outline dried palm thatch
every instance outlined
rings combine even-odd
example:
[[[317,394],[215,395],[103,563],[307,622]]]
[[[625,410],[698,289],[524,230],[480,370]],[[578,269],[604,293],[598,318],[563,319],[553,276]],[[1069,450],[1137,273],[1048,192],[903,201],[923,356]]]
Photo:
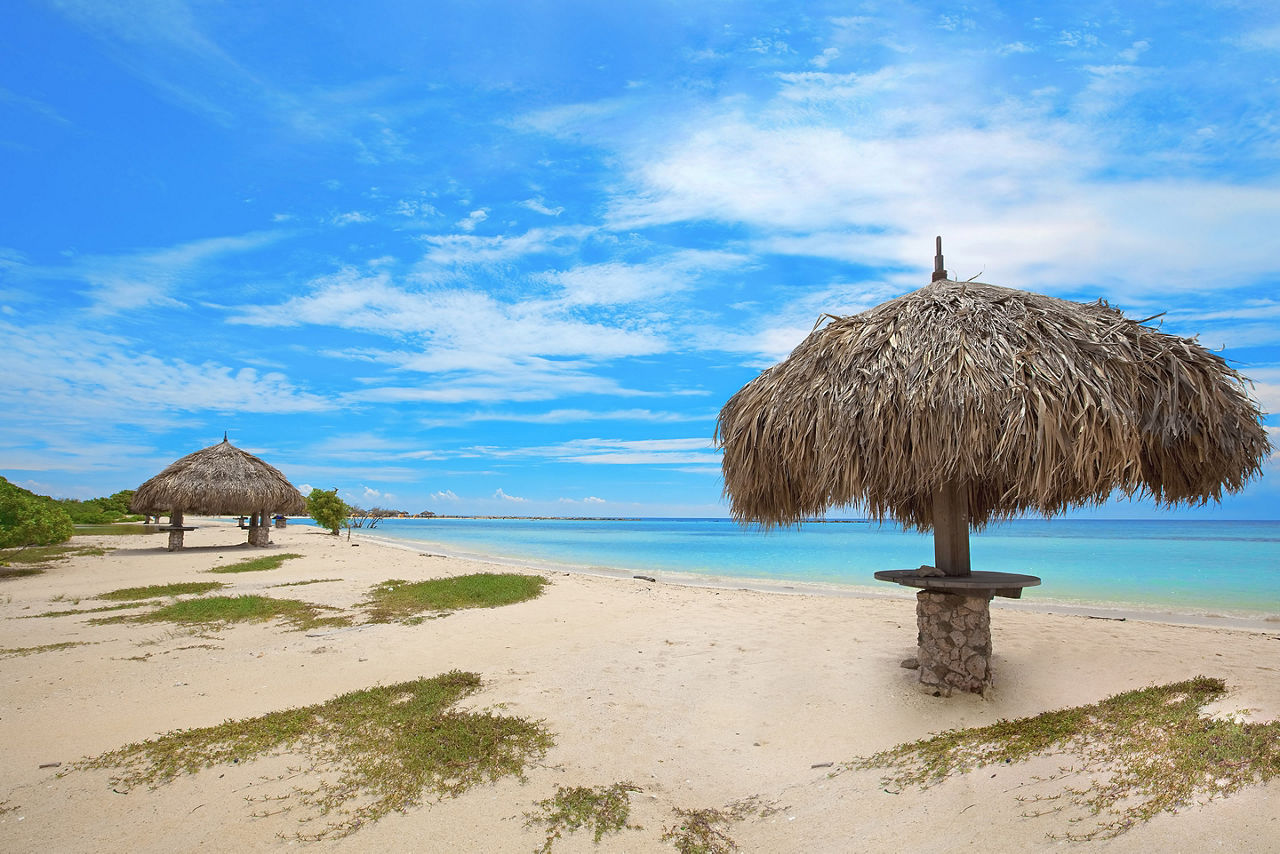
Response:
[[[1220,358],[1191,340],[1163,333],[1126,318],[1104,302],[1082,304],[988,284],[947,280],[938,255],[939,281],[855,316],[830,317],[782,362],[764,371],[726,402],[719,416],[715,438],[722,448],[725,488],[734,518],[767,526],[795,523],[841,505],[924,531],[935,527],[935,494],[956,487],[972,527],[1030,512],[1050,516],[1072,505],[1099,504],[1115,491],[1152,497],[1160,505],[1201,504],[1238,490],[1259,471],[1270,449],[1258,407],[1246,394],[1243,378]]]
[[[130,504],[130,511],[138,513],[163,514],[174,511],[199,515],[248,515],[264,511],[291,514],[305,513],[305,499],[280,471],[259,458],[232,445],[224,438],[223,442],[182,457],[136,489]]]

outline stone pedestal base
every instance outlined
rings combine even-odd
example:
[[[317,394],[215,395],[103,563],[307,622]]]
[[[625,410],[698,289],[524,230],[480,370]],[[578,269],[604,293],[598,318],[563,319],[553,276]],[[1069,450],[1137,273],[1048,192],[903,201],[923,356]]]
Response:
[[[180,529],[169,531],[168,542],[168,550],[171,551],[182,549],[184,541],[184,531]]]
[[[917,594],[917,605],[919,680],[924,686],[950,696],[954,690],[982,694],[993,684],[990,662],[991,650],[989,594],[974,596],[925,590]]]
[[[270,528],[265,525],[256,526],[250,526],[248,537],[248,541],[249,545],[261,547],[265,547],[270,544],[269,535]]]

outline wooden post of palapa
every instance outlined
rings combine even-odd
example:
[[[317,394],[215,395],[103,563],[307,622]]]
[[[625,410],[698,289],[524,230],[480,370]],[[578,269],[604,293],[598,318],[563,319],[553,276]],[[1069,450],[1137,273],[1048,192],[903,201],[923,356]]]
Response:
[[[968,576],[971,571],[969,548],[969,519],[967,490],[961,481],[951,481],[935,490],[933,500],[935,565],[948,576]]]
[[[183,546],[184,534],[183,528],[184,524],[182,510],[173,509],[170,514],[170,525],[168,547],[169,551],[180,550]]]

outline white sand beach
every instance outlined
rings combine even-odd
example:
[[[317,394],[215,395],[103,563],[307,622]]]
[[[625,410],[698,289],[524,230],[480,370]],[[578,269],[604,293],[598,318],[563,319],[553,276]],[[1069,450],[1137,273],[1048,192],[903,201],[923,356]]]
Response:
[[[1036,613],[1032,593],[1020,608],[992,608],[995,688],[988,696],[927,696],[899,661],[915,654],[915,610],[910,593],[874,598],[724,589],[555,572],[540,598],[502,608],[465,610],[415,625],[389,623],[298,631],[283,623],[238,624],[200,633],[164,624],[89,625],[89,615],[23,619],[44,611],[102,605],[91,597],[118,588],[184,581],[223,580],[231,593],[256,592],[351,609],[378,582],[510,569],[394,548],[357,535],[351,542],[302,525],[272,531],[272,549],[250,549],[232,523],[196,519],[182,551],[167,553],[161,536],[79,538],[114,550],[61,562],[43,574],[0,584],[0,649],[14,650],[70,641],[85,645],[0,658],[0,849],[7,851],[270,851],[289,847],[349,851],[532,852],[542,844],[543,831],[525,826],[525,814],[559,787],[634,782],[632,829],[608,836],[597,848],[586,831],[565,835],[553,851],[672,852],[662,830],[676,821],[673,808],[721,808],[753,797],[762,809],[726,828],[741,850],[751,852],[965,851],[1280,851],[1280,783],[1275,781],[1156,818],[1110,840],[1068,844],[1050,837],[1070,830],[1061,816],[1022,817],[1029,807],[1019,800],[1059,759],[978,769],[924,791],[885,788],[879,772],[843,769],[843,762],[950,728],[971,727],[1097,701],[1118,692],[1205,675],[1225,679],[1230,694],[1210,712],[1246,711],[1254,722],[1280,718],[1280,628],[1251,630]],[[66,770],[76,760],[171,731],[313,704],[356,689],[455,670],[478,672],[486,687],[464,704],[544,721],[556,743],[521,783],[511,778],[386,818],[343,839],[305,844],[293,839],[297,815],[252,816],[263,807],[245,799],[288,789],[269,779],[290,766],[288,756],[205,770],[156,789],[113,790],[108,770]],[[285,551],[304,555],[270,571],[209,576],[206,570],[244,558]],[[311,579],[342,579],[292,587],[272,586]]]

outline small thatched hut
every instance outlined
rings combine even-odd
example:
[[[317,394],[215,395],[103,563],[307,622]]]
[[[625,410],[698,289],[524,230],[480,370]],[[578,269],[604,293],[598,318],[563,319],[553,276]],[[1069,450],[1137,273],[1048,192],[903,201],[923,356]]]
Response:
[[[1258,407],[1246,394],[1242,377],[1221,358],[1186,338],[1166,334],[1127,318],[1104,302],[1082,304],[983,283],[951,281],[943,268],[940,238],[932,284],[854,316],[828,318],[782,362],[764,371],[730,399],[719,414],[716,437],[722,448],[725,489],[735,519],[767,525],[789,525],[842,506],[921,530],[935,530],[935,567],[921,567],[923,580],[882,575],[923,589],[917,612],[923,628],[951,620],[976,626],[987,620],[990,594],[1039,582],[1035,578],[978,579],[969,566],[968,529],[1031,512],[1051,516],[1071,506],[1102,503],[1114,492],[1151,496],[1159,505],[1200,504],[1237,490],[1258,473],[1270,449]],[[972,645],[982,653],[968,677],[942,667],[945,686],[981,691],[989,684],[989,629],[981,627]],[[968,659],[973,648],[927,653],[921,640],[921,681],[930,682],[926,658]],[[950,607],[965,593],[986,598],[967,618]]]
[[[231,445],[225,436],[223,442],[182,457],[135,490],[130,505],[131,512],[170,516],[169,550],[181,549],[186,528],[183,523],[183,514],[249,516],[248,544],[262,546],[269,545],[269,524],[272,513],[299,514],[306,512],[305,499],[280,471],[259,458]]]

